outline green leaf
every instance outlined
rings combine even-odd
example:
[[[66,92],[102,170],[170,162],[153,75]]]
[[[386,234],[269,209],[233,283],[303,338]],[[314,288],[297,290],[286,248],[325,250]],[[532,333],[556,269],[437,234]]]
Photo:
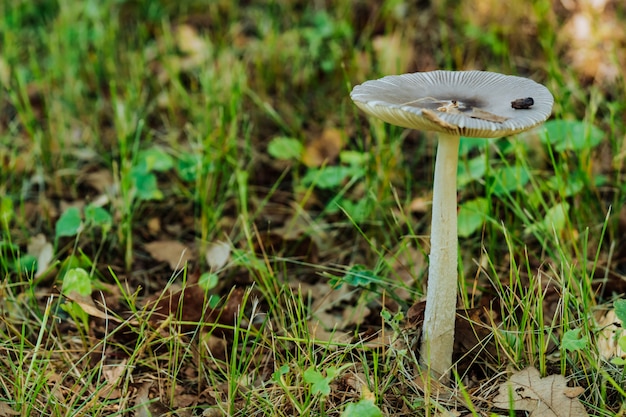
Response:
[[[493,169],[493,175],[491,178],[491,191],[498,196],[503,196],[520,189],[527,184],[530,178],[530,174],[524,166],[508,166],[506,167]]]
[[[328,166],[320,169],[309,169],[302,179],[302,183],[305,185],[313,185],[318,188],[323,189],[329,189],[336,188],[342,185],[345,181],[354,177],[361,177],[365,174],[364,169],[356,166]]]
[[[358,223],[362,222],[368,219],[368,218],[372,212],[374,205],[371,200],[367,198],[363,198],[355,202],[346,198],[341,198],[339,202],[336,203],[340,208],[344,210],[347,215],[353,222]]]
[[[69,296],[73,293],[82,296],[91,296],[92,290],[91,279],[87,271],[82,268],[72,268],[67,271],[64,276],[62,282],[62,293]]]
[[[480,138],[465,137],[461,137],[460,140],[459,151],[459,155],[464,156],[474,149],[484,149],[487,145],[487,140]]]
[[[465,162],[461,161],[458,166],[457,173],[457,184],[458,188],[462,188],[469,183],[476,180],[483,178],[485,173],[487,169],[487,164],[484,157],[482,155],[471,159]]]
[[[622,323],[622,327],[626,327],[626,299],[619,299],[614,301],[613,306],[614,304],[615,313],[616,315]]]
[[[177,161],[176,169],[180,177],[183,181],[190,182],[195,180],[198,174],[198,168],[201,164],[200,159],[200,155],[192,154],[183,154]]]
[[[212,289],[216,287],[219,281],[219,278],[217,274],[210,272],[206,272],[202,274],[201,275],[198,282],[199,286],[206,291]]]
[[[318,371],[315,368],[311,367],[304,372],[304,378],[305,382],[311,384],[311,391],[313,395],[321,394],[327,396],[330,392],[330,384],[329,386],[330,379],[326,378]]]
[[[381,417],[383,416],[382,412],[379,407],[375,405],[374,401],[366,399],[362,399],[356,403],[352,403],[348,404],[343,412],[342,411],[341,417]]]
[[[276,370],[272,375],[272,380],[275,381],[279,381],[281,377],[288,373],[290,368],[288,364],[284,364]]]
[[[361,152],[355,151],[348,150],[344,151],[341,151],[339,155],[339,160],[344,164],[356,166],[365,166],[370,158],[370,154],[365,152]]]
[[[157,178],[153,173],[148,172],[144,172],[138,169],[133,169],[131,172],[132,179],[136,190],[137,196],[140,200],[159,200],[163,199],[163,193],[158,189]]]
[[[561,341],[561,347],[569,352],[581,350],[587,348],[588,344],[588,340],[580,336],[582,329],[573,329],[565,332]]]
[[[373,284],[379,283],[383,280],[371,270],[363,265],[357,264],[352,266],[341,279],[342,283],[345,283],[357,287],[367,287]]]
[[[164,172],[172,169],[174,165],[174,161],[172,157],[162,149],[157,147],[153,147],[139,152],[137,160],[138,160],[138,168],[145,172],[151,172],[153,171]]]
[[[0,224],[4,225],[8,225],[8,224],[12,219],[14,215],[14,207],[13,200],[7,197],[0,199]]]
[[[20,256],[11,263],[12,269],[15,271],[26,274],[33,273],[37,271],[37,258],[32,255],[25,254]]]
[[[546,231],[552,234],[553,230],[559,233],[565,228],[570,207],[568,202],[564,202],[556,205],[548,210],[546,214],[543,218],[526,228],[525,233],[528,234],[534,233],[540,231]]]
[[[623,352],[626,352],[626,336],[623,336],[618,339],[618,345]]]
[[[79,233],[81,229],[82,223],[80,211],[77,207],[70,207],[63,213],[57,221],[55,228],[55,235],[57,238],[62,237],[67,237],[74,236]]]
[[[568,177],[566,181],[561,181],[557,176],[550,178],[547,182],[548,186],[553,190],[558,191],[562,191],[562,197],[569,197],[578,194],[584,187],[584,180],[576,172],[572,172]]]
[[[611,364],[612,363],[619,366],[626,366],[626,359],[621,357],[616,357],[611,360]],[[626,352],[626,336],[621,336],[618,340],[618,345],[620,348],[622,352]]]
[[[489,209],[489,202],[484,198],[479,198],[465,202],[460,205],[458,216],[458,237],[467,237],[471,235],[475,232],[481,229],[486,220]]]
[[[545,123],[542,127],[541,139],[544,144],[551,144],[557,152],[562,152],[567,150],[572,151],[580,151],[586,149],[590,149],[598,145],[604,139],[604,132],[599,128],[589,123],[575,120],[553,120]]]
[[[92,225],[100,227],[104,229],[108,229],[112,226],[113,220],[111,214],[106,210],[101,207],[98,207],[90,204],[85,207],[84,214],[86,223]]]
[[[287,137],[277,137],[272,139],[268,145],[267,151],[273,158],[281,160],[300,160],[303,152],[303,148],[302,143],[298,139]]]

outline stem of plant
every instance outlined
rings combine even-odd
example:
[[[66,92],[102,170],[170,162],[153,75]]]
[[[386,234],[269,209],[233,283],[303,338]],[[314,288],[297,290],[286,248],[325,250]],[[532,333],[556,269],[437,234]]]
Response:
[[[457,199],[456,180],[460,139],[458,135],[440,134],[435,165],[432,211],[432,217],[427,294],[422,336],[422,342],[420,356],[421,363],[428,368],[432,376],[439,378],[440,382],[447,384],[449,381],[452,362],[458,281],[458,260]]]

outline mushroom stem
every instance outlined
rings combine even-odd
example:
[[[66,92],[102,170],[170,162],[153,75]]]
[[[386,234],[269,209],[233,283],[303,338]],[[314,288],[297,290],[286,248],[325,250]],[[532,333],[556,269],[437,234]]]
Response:
[[[422,336],[421,361],[430,371],[432,375],[440,379],[441,383],[448,384],[451,370],[458,282],[458,243],[457,220],[457,197],[456,182],[460,136],[440,133],[435,165],[432,211],[432,217],[427,294]]]

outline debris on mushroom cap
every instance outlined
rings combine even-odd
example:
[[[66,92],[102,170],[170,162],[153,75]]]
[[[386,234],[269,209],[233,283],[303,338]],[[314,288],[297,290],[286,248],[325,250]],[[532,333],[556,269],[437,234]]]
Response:
[[[491,138],[506,136],[526,130],[543,122],[550,116],[554,100],[547,88],[530,79],[483,71],[432,71],[388,76],[355,86],[350,95],[357,106],[367,113],[389,123],[408,128],[437,131],[465,136]],[[529,105],[521,112],[512,104],[521,97],[532,98],[533,103]]]
[[[522,98],[514,100],[511,103],[512,108],[517,109],[529,109],[534,103],[534,99],[531,97],[525,97],[527,98]]]

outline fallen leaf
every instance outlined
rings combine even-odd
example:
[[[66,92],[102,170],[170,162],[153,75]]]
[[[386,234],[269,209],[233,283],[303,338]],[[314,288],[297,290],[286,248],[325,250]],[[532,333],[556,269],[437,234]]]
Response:
[[[569,398],[575,398],[583,394],[585,390],[584,389],[583,387],[577,386],[575,387],[568,387],[564,390],[564,394]]]
[[[168,263],[172,270],[175,270],[183,268],[186,262],[194,259],[192,252],[188,247],[178,241],[170,240],[164,240],[162,241],[156,241],[145,244],[146,249],[155,260]]]
[[[509,119],[508,117],[501,116],[485,111],[475,108],[473,108],[471,112],[466,113],[466,115],[472,118],[485,120],[494,122],[498,123],[502,123]]]
[[[422,109],[422,113],[426,119],[443,128],[452,131],[457,131],[458,127],[451,124],[441,119],[434,111],[427,109]]]
[[[119,399],[122,395],[122,391],[119,387],[123,376],[128,368],[126,366],[127,360],[125,359],[119,363],[111,364],[106,364],[103,366],[102,373],[106,382],[102,389],[98,390],[98,396],[102,398],[111,399]]]
[[[409,207],[409,211],[412,213],[416,213],[423,214],[428,212],[432,203],[431,204],[431,200],[423,197],[416,197],[410,202]]]
[[[326,163],[331,162],[337,158],[344,145],[344,141],[340,130],[330,128],[332,129],[325,129],[322,134],[306,145],[302,158],[302,162],[308,167],[319,167]]]
[[[156,217],[153,217],[147,220],[147,228],[149,232],[153,235],[155,235],[161,231],[161,222],[160,218]]]
[[[13,410],[8,404],[4,402],[0,402],[0,417],[8,417],[20,415],[21,413],[18,411]]]
[[[161,398],[151,399],[149,395],[152,382],[144,382],[138,389],[134,400],[136,409],[135,416],[140,417],[158,417],[170,415],[171,410],[165,404],[160,401]]]
[[[114,188],[114,177],[110,170],[103,169],[86,173],[85,173],[79,177],[79,181],[83,183],[88,185],[97,191],[101,193],[106,193]]]
[[[86,313],[90,316],[104,320],[111,321],[117,323],[124,323],[125,320],[120,319],[114,315],[100,309],[94,302],[91,297],[78,295],[78,294],[74,293],[70,295],[66,295],[66,298],[80,306],[83,310]],[[139,322],[135,320],[128,320],[128,324],[129,323],[137,325]]]
[[[619,319],[613,309],[608,311],[599,311],[596,315],[596,326],[600,329],[596,334],[596,344],[598,352],[603,359],[607,361],[613,358],[626,358],[626,352],[622,351],[618,342],[619,338],[624,334],[626,334],[619,325]]]
[[[530,417],[580,417],[588,415],[583,405],[573,394],[582,392],[575,387],[568,387],[565,377],[561,375],[550,375],[542,379],[538,370],[533,367],[529,367],[512,375],[508,381],[500,386],[498,394],[493,401],[494,406],[505,409],[524,410],[530,412]]]

